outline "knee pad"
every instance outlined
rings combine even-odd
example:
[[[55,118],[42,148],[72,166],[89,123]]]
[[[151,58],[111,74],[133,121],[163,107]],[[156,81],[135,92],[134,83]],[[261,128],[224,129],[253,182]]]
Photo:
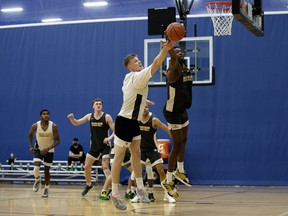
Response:
[[[148,165],[146,165],[146,167],[147,179],[153,179],[153,174],[152,165],[150,164]]]

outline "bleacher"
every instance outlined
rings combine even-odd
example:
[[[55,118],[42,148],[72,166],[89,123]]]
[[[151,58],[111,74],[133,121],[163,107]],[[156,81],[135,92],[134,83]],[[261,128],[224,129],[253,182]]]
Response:
[[[0,181],[8,181],[12,182],[16,181],[23,182],[34,182],[34,177],[33,172],[34,166],[33,160],[16,160],[13,165],[8,165],[1,164],[0,169]],[[58,182],[85,182],[84,169],[83,165],[79,164],[80,163],[75,163],[69,167],[67,165],[67,161],[55,160],[52,165],[50,169],[51,183],[53,182],[57,183]],[[98,182],[103,181],[104,177],[101,166],[92,166],[91,173],[91,182]],[[44,180],[44,166],[42,163],[40,170],[41,175],[41,179]]]

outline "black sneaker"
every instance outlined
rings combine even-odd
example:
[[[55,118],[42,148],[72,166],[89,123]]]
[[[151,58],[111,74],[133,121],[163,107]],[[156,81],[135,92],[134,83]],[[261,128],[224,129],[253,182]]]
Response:
[[[94,188],[92,184],[89,186],[87,184],[82,193],[82,196],[85,196],[88,192]]]
[[[154,194],[152,193],[148,193],[148,198],[150,201],[151,202],[155,202]]]
[[[132,191],[127,192],[129,193],[125,192],[125,198],[128,199],[132,200],[135,196],[135,193]]]
[[[49,193],[49,189],[45,188],[43,194],[42,193],[42,198],[48,198],[49,194],[48,191]]]

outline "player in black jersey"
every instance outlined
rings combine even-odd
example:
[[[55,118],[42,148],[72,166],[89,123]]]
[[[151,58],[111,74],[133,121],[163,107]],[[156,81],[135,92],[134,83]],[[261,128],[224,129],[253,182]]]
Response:
[[[185,150],[187,139],[188,127],[189,123],[187,109],[191,108],[192,102],[192,83],[193,83],[191,71],[187,67],[185,63],[185,58],[183,50],[179,47],[175,47],[169,51],[169,53],[171,58],[168,69],[166,73],[167,81],[166,80],[167,92],[167,99],[163,111],[166,120],[167,120],[169,129],[172,137],[173,143],[173,147],[170,153],[168,160],[168,168],[166,178],[165,180],[161,182],[163,188],[171,195],[175,198],[177,198],[178,194],[172,179],[172,174],[177,179],[186,185],[191,187],[191,185],[184,169],[184,158]],[[175,170],[176,162],[177,164],[177,169]]]
[[[94,112],[86,114],[86,115],[79,119],[75,119],[73,112],[67,116],[73,125],[76,126],[83,124],[90,121],[90,149],[86,155],[85,166],[85,172],[86,186],[83,192],[82,191],[82,196],[84,196],[94,187],[91,183],[91,168],[95,161],[100,161],[101,159],[103,171],[106,178],[110,175],[109,160],[110,147],[110,143],[113,138],[114,134],[114,125],[112,117],[108,114],[102,111],[102,107],[103,103],[101,99],[98,98],[93,100],[92,105]],[[109,128],[113,132],[109,136]]]
[[[99,196],[99,199],[104,200],[108,200],[110,199],[110,195],[112,182],[112,177],[110,174],[109,176],[105,181],[103,187]],[[135,195],[135,186],[134,182],[131,178],[133,176],[131,176],[128,181],[127,189],[125,193],[125,198],[128,199],[133,199]],[[131,156],[129,149],[127,147],[124,159],[122,163],[122,166],[126,168],[130,173],[132,173]],[[110,161],[111,165],[113,164],[114,154],[114,150],[112,147],[110,154]]]
[[[153,193],[153,174],[152,167],[155,166],[160,178],[160,181],[163,181],[165,179],[164,162],[158,150],[157,144],[157,128],[161,128],[164,131],[170,136],[170,132],[167,126],[160,121],[156,116],[149,111],[148,105],[146,105],[141,119],[138,121],[139,123],[141,135],[141,146],[140,144],[141,152],[141,163],[146,166],[146,170],[149,187],[148,190],[148,197],[151,202],[156,202]],[[165,190],[164,200],[171,203],[175,203],[175,199],[168,195]],[[138,197],[136,195],[130,202],[138,202]]]

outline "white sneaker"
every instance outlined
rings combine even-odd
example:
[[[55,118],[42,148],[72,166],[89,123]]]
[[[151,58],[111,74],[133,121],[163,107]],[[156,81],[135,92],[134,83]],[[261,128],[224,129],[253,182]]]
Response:
[[[162,200],[167,201],[170,203],[176,203],[176,201],[173,197],[169,196],[167,192],[164,192],[164,199]]]
[[[130,202],[133,203],[137,203],[141,200],[140,199],[137,194],[136,194],[133,199],[132,198]]]
[[[113,194],[111,194],[110,198],[113,203],[116,209],[117,208],[119,210],[126,210],[127,208],[123,201],[117,197],[112,195]]]
[[[33,192],[37,192],[39,189],[41,185],[41,179],[40,176],[38,180],[35,180],[34,184],[33,185],[33,189],[32,187]]]
[[[144,190],[145,189],[140,189],[136,188],[136,193],[138,197],[142,203],[150,203],[150,201],[147,196]]]

